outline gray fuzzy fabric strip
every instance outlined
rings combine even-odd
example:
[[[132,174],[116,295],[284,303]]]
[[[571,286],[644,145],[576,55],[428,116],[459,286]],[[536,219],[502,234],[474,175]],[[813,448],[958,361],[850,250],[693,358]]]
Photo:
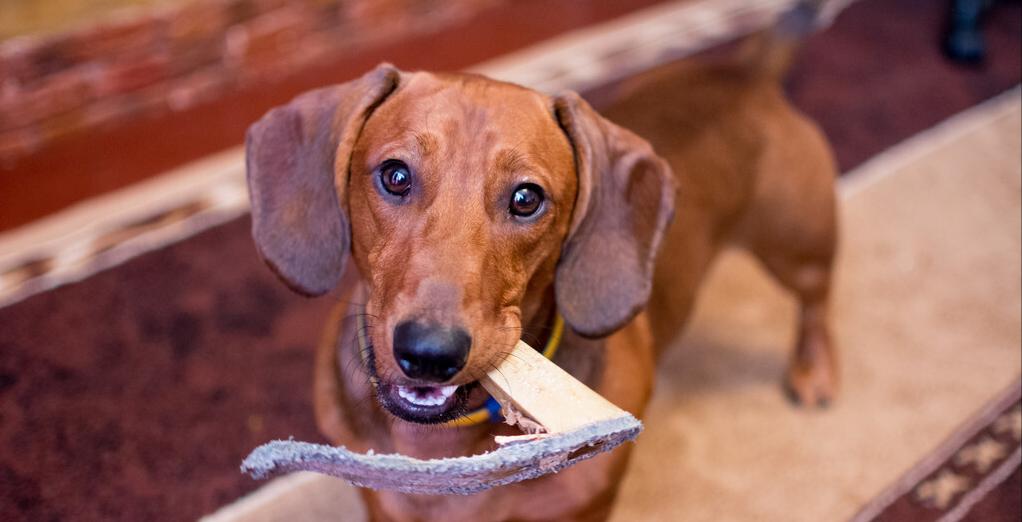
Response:
[[[301,470],[312,471],[343,478],[358,486],[419,494],[449,495],[454,494],[466,495],[555,472],[609,450],[637,437],[642,428],[642,423],[630,415],[621,418],[590,424],[572,431],[532,440],[507,444],[494,451],[474,456],[424,460],[412,458],[398,454],[364,454],[352,452],[344,448],[303,442],[276,440],[258,447],[242,462],[241,470],[260,480],[272,475]]]

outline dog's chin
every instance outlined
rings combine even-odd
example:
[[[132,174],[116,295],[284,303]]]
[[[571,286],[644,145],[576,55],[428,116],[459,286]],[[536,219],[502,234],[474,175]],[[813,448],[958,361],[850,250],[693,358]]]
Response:
[[[378,383],[376,388],[378,400],[388,412],[405,421],[423,424],[437,424],[455,419],[463,415],[470,393],[478,384],[474,382],[466,385],[456,386],[401,386],[394,384]]]

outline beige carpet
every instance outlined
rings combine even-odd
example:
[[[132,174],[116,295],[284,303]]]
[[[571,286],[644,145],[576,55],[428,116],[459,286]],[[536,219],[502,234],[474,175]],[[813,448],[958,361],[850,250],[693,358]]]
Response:
[[[761,520],[798,521],[845,520],[936,445],[987,400],[1018,377],[1022,363],[1020,250],[1022,227],[1019,94],[1017,90],[959,116],[887,152],[861,168],[843,185],[843,247],[834,305],[835,334],[843,356],[843,395],[830,410],[809,412],[792,408],[780,393],[779,380],[793,340],[795,305],[748,257],[728,252],[713,271],[687,337],[664,360],[655,397],[613,520]],[[342,482],[309,474],[284,478],[210,517],[217,520],[357,520],[365,516],[353,489]]]
[[[665,360],[652,407],[614,520],[751,520],[804,521],[844,520],[938,443],[975,410],[1018,376],[1022,362],[1020,355],[1020,132],[1019,96],[1017,91],[928,133],[868,164],[846,188],[842,214],[844,234],[834,313],[835,334],[843,357],[843,394],[828,412],[807,412],[789,407],[777,384],[793,341],[794,303],[744,255],[728,254],[716,267],[686,339]]]

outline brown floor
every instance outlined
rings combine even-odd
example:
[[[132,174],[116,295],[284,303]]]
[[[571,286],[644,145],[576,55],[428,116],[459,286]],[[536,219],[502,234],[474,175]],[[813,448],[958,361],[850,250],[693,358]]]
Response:
[[[260,485],[238,474],[238,462],[251,447],[276,436],[320,440],[312,423],[309,387],[312,348],[330,299],[304,300],[285,291],[258,260],[248,237],[248,219],[241,219],[85,280],[29,299],[0,311],[0,487],[0,519],[138,519],[186,520],[207,513]],[[1000,92],[1019,81],[1020,12],[1017,3],[1000,6],[990,21],[992,61],[981,70],[961,69],[944,63],[934,49],[941,14],[923,0],[865,0],[849,9],[830,32],[815,37],[792,79],[795,102],[822,121],[846,169],[961,109]]]

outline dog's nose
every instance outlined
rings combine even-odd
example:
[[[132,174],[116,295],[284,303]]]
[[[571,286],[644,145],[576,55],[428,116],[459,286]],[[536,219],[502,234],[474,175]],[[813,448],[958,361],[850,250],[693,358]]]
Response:
[[[463,328],[448,328],[437,325],[429,325],[416,321],[403,321],[395,327],[393,341],[395,359],[404,373],[410,378],[436,382],[446,382],[465,366],[471,344],[471,336]]]

